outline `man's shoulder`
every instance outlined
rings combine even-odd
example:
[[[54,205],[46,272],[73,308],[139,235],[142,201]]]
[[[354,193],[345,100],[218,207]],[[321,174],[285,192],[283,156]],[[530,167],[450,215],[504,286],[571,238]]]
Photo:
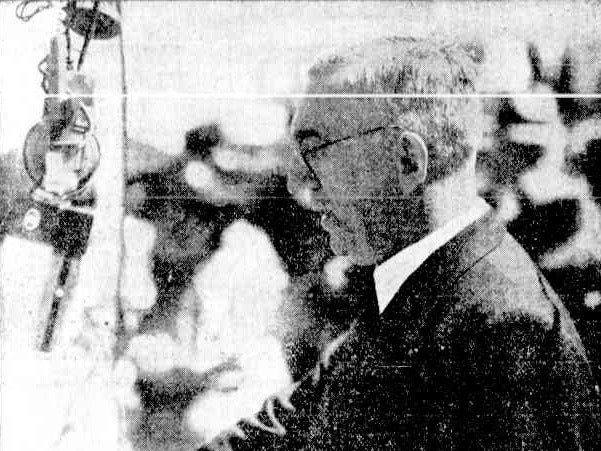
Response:
[[[556,335],[557,339],[565,345],[582,350],[582,344],[567,309],[527,253],[511,235],[505,233],[499,246],[478,261],[453,283],[448,294],[452,301],[447,304],[443,314],[439,319],[439,330],[472,331],[485,331],[492,328],[501,329],[508,327],[524,328],[531,331],[538,330],[542,333]]]
[[[559,301],[551,288],[543,283],[544,278],[524,249],[506,232],[498,246],[465,271],[448,289],[453,298],[454,308],[460,310],[475,310],[486,316],[488,320],[500,319],[512,314],[526,315],[548,323],[553,321],[555,306]]]

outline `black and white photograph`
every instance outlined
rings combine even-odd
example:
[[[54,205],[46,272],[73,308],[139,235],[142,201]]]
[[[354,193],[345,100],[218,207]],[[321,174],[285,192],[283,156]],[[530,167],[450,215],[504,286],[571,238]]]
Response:
[[[0,5],[0,451],[599,451],[601,442],[601,2],[567,1],[1,0]]]

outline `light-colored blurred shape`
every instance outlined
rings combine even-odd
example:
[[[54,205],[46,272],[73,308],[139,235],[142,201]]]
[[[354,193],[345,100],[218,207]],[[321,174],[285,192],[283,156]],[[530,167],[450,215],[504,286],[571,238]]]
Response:
[[[188,162],[184,170],[184,178],[187,184],[195,190],[200,198],[217,205],[238,204],[255,201],[264,195],[264,189],[273,185],[272,175],[284,175],[287,164],[288,144],[284,139],[275,143],[265,146],[227,144],[215,147],[211,151],[211,158],[204,161],[193,160]],[[228,176],[233,175],[233,179]]]
[[[304,207],[309,209],[313,208],[314,204],[314,196],[313,192],[310,188],[305,186],[301,186],[300,188],[293,190],[293,194],[296,200]]]
[[[0,299],[2,316],[1,320],[0,341],[2,345],[2,355],[12,352],[32,351],[38,348],[42,341],[45,326],[49,316],[53,285],[58,273],[61,258],[54,254],[52,247],[45,243],[36,242],[14,236],[7,236],[0,245]],[[10,368],[2,364],[2,370]]]
[[[577,199],[587,195],[590,189],[590,187],[584,177],[574,177],[569,175],[560,168],[542,163],[532,170],[527,172],[520,177],[520,186],[534,204],[540,205],[560,199]]]
[[[239,362],[241,369],[231,372],[224,373],[217,382],[219,389],[211,391],[197,399],[189,408],[185,415],[186,424],[199,435],[201,440],[210,441],[220,433],[235,427],[236,423],[244,418],[253,417],[261,408],[266,399],[274,393],[285,388],[292,383],[291,379],[280,344],[274,337],[264,336],[248,340],[239,350]]]
[[[593,199],[582,199],[579,205],[580,209],[579,226],[578,231],[566,242],[557,248],[540,257],[539,264],[544,268],[551,269],[555,269],[568,266],[585,268],[588,265],[596,265],[601,259],[601,212]]]
[[[48,316],[50,296],[48,292],[56,278],[58,262],[50,246],[8,236],[0,249],[2,320],[2,381],[0,385],[2,428],[0,443],[2,450],[13,451],[33,450],[64,451],[114,449],[114,444],[122,441],[123,435],[119,433],[120,424],[116,415],[123,406],[136,404],[137,398],[133,391],[135,379],[131,371],[114,372],[112,359],[103,360],[97,349],[107,350],[113,344],[109,333],[108,341],[94,332],[89,323],[90,316],[96,315],[95,324],[103,324],[112,317],[98,317],[99,310],[85,314],[84,300],[74,295],[64,298],[56,332],[56,339],[50,352],[37,351]],[[73,279],[66,284],[69,291],[73,286]],[[97,433],[98,424],[102,424],[102,434]]]
[[[249,150],[238,147],[217,147],[212,150],[212,156],[215,163],[219,169],[230,172],[239,171],[250,173],[262,173],[267,174],[279,172],[282,165],[282,154],[276,146],[267,146]]]
[[[530,86],[532,74],[528,56],[527,45],[522,39],[518,39],[514,36],[502,35],[504,36],[497,36],[485,41],[485,47],[486,51],[484,67],[480,76],[477,82],[476,91],[480,93],[526,93]]]
[[[599,59],[599,54],[601,51],[601,41],[596,34],[592,37],[576,39],[571,40],[567,53],[570,61],[571,92],[586,94],[594,94],[598,93],[601,86],[601,63]],[[583,102],[587,103],[598,102],[598,99],[578,99],[578,103]]]
[[[35,67],[48,52],[49,38],[62,29],[59,19],[62,13],[59,2],[54,2],[54,7],[46,10],[35,16],[28,22],[24,23],[16,18],[15,11],[18,1],[11,2],[0,2],[0,20],[2,31],[2,39],[0,39],[0,65],[3,69],[0,73],[0,96],[2,100],[2,124],[0,124],[0,152],[5,152],[9,149],[21,148],[29,129],[41,118],[44,94],[40,86],[41,76]]]
[[[50,450],[59,441],[69,406],[73,398],[73,387],[80,383],[88,368],[88,362],[71,360],[72,353],[46,353],[38,351],[49,315],[53,284],[56,279],[60,260],[54,253],[51,246],[8,235],[0,246],[0,283],[1,331],[0,336],[1,348],[0,419],[0,448],[7,451]],[[37,434],[30,434],[33,429]]]
[[[209,193],[217,190],[219,185],[215,172],[208,164],[199,161],[197,162],[192,162],[187,165],[184,172],[184,176],[187,183],[196,190]]]
[[[256,195],[256,185],[251,183],[240,183],[233,185],[227,185],[219,178],[214,168],[208,164],[201,161],[190,161],[184,170],[184,178],[187,184],[195,190],[200,197],[209,202],[221,206],[231,204],[243,204]]]
[[[111,375],[106,371],[101,370],[98,366],[89,374],[85,381],[85,385],[81,385],[74,404],[70,406],[70,417],[69,426],[64,433],[57,449],[61,451],[74,451],[84,449],[114,449],[119,440],[119,425],[118,420],[114,418],[116,414],[117,402],[115,398],[114,387],[110,379]],[[102,425],[102,434],[98,433],[99,425]]]
[[[158,172],[173,164],[176,157],[163,151],[163,150],[141,141],[129,138],[126,143],[127,151],[126,172],[128,178],[132,178],[144,173]]]
[[[497,197],[498,206],[497,209],[497,214],[500,220],[507,222],[509,222],[517,218],[521,212],[521,208],[516,193],[506,187],[503,187],[498,190]]]
[[[126,355],[134,361],[138,368],[142,371],[150,373],[164,373],[178,367],[182,367],[182,363],[186,360],[186,354],[189,355],[173,338],[166,333],[160,333],[156,334],[146,334],[135,336],[129,341]]]
[[[335,256],[328,261],[324,266],[323,275],[324,280],[332,290],[340,290],[344,288],[348,282],[346,271],[350,268],[354,261],[348,256]]]
[[[3,451],[71,451],[113,449],[120,440],[119,423],[112,420],[116,410],[138,406],[138,398],[134,391],[136,372],[129,362],[119,362],[113,367],[112,362],[99,362],[91,359],[85,347],[75,346],[68,349],[54,350],[50,353],[22,349],[16,352],[3,353],[2,394],[2,433],[0,440]],[[100,427],[102,434],[97,433]]]
[[[196,293],[192,286],[187,286],[181,295],[179,300],[180,304],[178,313],[175,319],[175,332],[176,338],[186,350],[186,354],[189,354],[196,349],[197,326],[199,315],[200,304]]]
[[[584,302],[587,307],[591,309],[594,309],[600,306],[601,306],[601,292],[597,290],[598,291],[591,291],[587,293],[586,293],[585,297]]]
[[[95,362],[88,373],[80,381],[78,386],[78,395],[69,407],[68,425],[63,432],[63,436],[57,449],[59,451],[78,451],[84,449],[115,449],[119,451],[128,451],[130,444],[127,436],[126,409],[133,409],[139,407],[139,399],[134,389],[138,371],[130,361],[120,360],[114,363],[110,362]],[[102,425],[102,434],[98,434],[98,425]],[[116,414],[117,409],[117,421],[112,420]]]
[[[477,152],[489,152],[493,150],[495,141],[495,136],[494,132],[497,127],[496,111],[487,111],[485,108],[484,113],[480,119],[480,125],[481,127],[479,136],[475,137],[475,141],[477,144]],[[477,130],[472,131],[477,133]]]
[[[172,379],[168,377],[168,373],[174,369],[183,368],[191,370],[200,375],[207,373],[219,366],[233,359],[234,355],[230,346],[220,346],[221,342],[207,341],[201,353],[197,352],[196,342],[194,347],[181,340],[173,338],[170,334],[161,332],[153,334],[143,334],[135,336],[129,341],[126,354],[145,375],[158,379],[162,379],[161,382],[169,384]]]
[[[302,63],[307,62],[314,57],[315,50],[310,47],[304,51],[300,49],[295,52],[279,53],[275,58],[269,56],[265,57],[260,65],[258,80],[258,91],[267,95],[280,96],[302,93],[304,89],[306,69]],[[276,99],[276,101],[285,102],[285,99]]]
[[[156,227],[149,222],[134,218],[127,215],[124,220],[124,234],[125,254],[123,264],[121,280],[120,295],[123,308],[128,311],[141,311],[150,309],[156,301],[157,289],[152,274],[152,253],[157,234]]]
[[[521,144],[537,145],[543,147],[543,152],[533,168],[520,176],[519,184],[522,189],[535,204],[542,204],[554,201],[560,198],[572,199],[586,196],[590,188],[584,178],[571,176],[567,171],[565,165],[565,151],[569,138],[567,129],[558,121],[540,124],[519,124],[508,126],[509,139],[513,142]]]
[[[93,224],[90,233],[87,250],[81,259],[77,283],[73,291],[73,306],[65,317],[65,323],[69,325],[62,330],[57,339],[66,343],[77,339],[80,334],[88,336],[95,334],[93,341],[97,342],[96,352],[112,352],[111,342],[115,340],[117,313],[116,303],[122,258],[122,240],[123,192],[124,182],[123,178],[121,152],[122,148],[120,126],[109,122],[99,123],[97,131],[103,153],[97,173],[94,177],[94,185],[98,200],[95,207]],[[95,109],[96,114],[119,118],[114,113],[121,110],[119,100],[104,98],[97,102]]]
[[[223,233],[220,247],[208,261],[204,263],[194,278],[193,284],[202,304],[200,334],[237,346],[239,341],[243,341],[248,337],[259,336],[267,333],[274,324],[277,310],[283,300],[284,292],[290,280],[267,234],[244,220],[240,220],[228,227]]]
[[[582,154],[587,151],[587,143],[592,140],[596,140],[601,139],[601,120],[597,119],[586,119],[588,120],[580,121],[571,128],[569,138],[569,145],[567,148],[568,156]]]
[[[194,313],[186,312],[185,319],[177,324],[187,330],[177,331],[175,339],[166,333],[137,336],[130,340],[127,353],[143,371],[154,373],[166,372],[177,367],[191,369],[201,374],[233,358],[240,362],[245,361],[245,354],[249,351],[248,344],[271,336],[272,328],[277,325],[277,311],[283,301],[289,279],[274,248],[265,232],[245,221],[238,221],[224,231],[220,247],[210,259],[201,265],[192,282],[200,312],[199,322],[194,324],[195,330],[191,332],[189,321],[195,317]],[[193,335],[197,338],[193,347],[188,342]]]
[[[140,400],[135,391],[135,383],[138,376],[138,372],[134,362],[128,359],[122,358],[115,362],[113,369],[112,379],[115,384],[115,395],[122,406],[129,408],[135,408],[139,406]]]
[[[560,123],[557,100],[553,95],[552,90],[547,86],[536,82],[528,92],[533,96],[525,96],[515,97],[511,99],[513,105],[516,111],[525,119],[532,122],[541,122],[557,124],[560,128],[564,126]]]
[[[79,180],[76,174],[66,163],[66,156],[61,152],[52,151],[47,153],[45,156],[45,164],[46,172],[44,176],[43,185],[46,190],[61,195],[67,192],[75,190],[78,186]]]
[[[539,68],[543,77],[555,80],[559,79],[562,66],[569,40],[567,36],[557,35],[550,39],[537,39],[535,42],[535,47],[539,57]]]
[[[184,342],[165,333],[133,337],[129,344],[127,354],[144,373],[165,373],[175,368],[187,368],[197,373],[207,373],[229,362],[235,362],[235,369],[231,368],[212,377],[210,387],[197,398],[185,415],[185,423],[204,440],[209,440],[221,431],[235,425],[238,420],[255,414],[268,396],[292,383],[281,344],[271,331],[277,324],[277,314],[290,280],[266,233],[245,221],[237,221],[223,233],[220,247],[211,258],[200,266],[193,282],[200,308],[200,321],[196,325],[196,346],[192,349]]]
[[[265,145],[273,143],[284,136],[288,119],[288,111],[284,105],[268,101],[249,100],[235,104],[225,102],[221,108],[221,124],[224,135],[229,142],[240,144]]]
[[[275,250],[268,237],[264,232],[245,221],[237,221],[224,232],[219,250],[200,269],[194,280],[194,287],[202,304],[201,319],[198,332],[196,362],[191,362],[192,367],[203,367],[219,353],[223,359],[234,357],[239,369],[228,371],[219,376],[215,382],[216,388],[196,400],[186,414],[186,422],[203,440],[209,440],[223,430],[235,425],[238,420],[256,413],[268,396],[291,382],[291,378],[282,349],[282,345],[271,333],[271,329],[276,326],[278,309],[283,301],[289,279]]]
[[[67,425],[65,421],[73,399],[73,391],[80,387],[90,369],[85,359],[73,359],[71,355],[58,356],[46,353],[37,352],[23,348],[18,352],[3,352],[2,371],[2,431],[0,438],[1,450],[12,451],[32,451],[37,450],[54,451],[60,442],[63,430]]]

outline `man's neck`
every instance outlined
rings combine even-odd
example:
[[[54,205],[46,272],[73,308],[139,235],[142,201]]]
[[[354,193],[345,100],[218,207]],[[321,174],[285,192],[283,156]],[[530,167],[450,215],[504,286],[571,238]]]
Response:
[[[428,225],[428,234],[432,233],[482,201],[480,197],[477,193],[477,184],[475,176],[463,173],[459,173],[454,176],[443,179],[430,184],[425,190],[425,208],[427,209]]]
[[[477,193],[477,185],[475,176],[465,171],[429,184],[423,188],[423,192],[417,193],[410,208],[406,208],[401,212],[394,212],[398,220],[390,222],[385,232],[388,240],[378,239],[380,246],[374,263],[379,264],[406,248],[420,241],[471,209],[475,205],[481,204],[483,200]]]

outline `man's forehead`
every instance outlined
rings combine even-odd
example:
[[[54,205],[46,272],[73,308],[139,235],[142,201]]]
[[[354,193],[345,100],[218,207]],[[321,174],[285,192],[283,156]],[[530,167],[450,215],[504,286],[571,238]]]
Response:
[[[295,136],[298,132],[310,130],[316,131],[323,136],[340,137],[336,135],[350,134],[389,124],[393,115],[392,105],[385,99],[364,97],[358,98],[350,94],[348,98],[340,97],[329,97],[322,95],[318,98],[310,97],[303,99],[298,106],[292,125],[292,131]]]

